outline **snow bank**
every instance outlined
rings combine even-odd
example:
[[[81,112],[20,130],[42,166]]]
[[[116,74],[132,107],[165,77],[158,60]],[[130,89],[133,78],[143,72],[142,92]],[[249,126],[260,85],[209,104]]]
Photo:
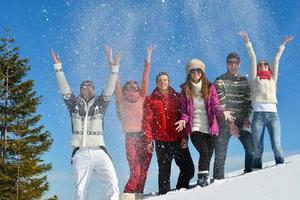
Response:
[[[245,175],[240,175],[243,171],[236,171],[229,174],[227,178],[223,181],[216,182],[205,188],[198,187],[188,190],[172,191],[165,195],[146,198],[148,200],[192,200],[196,199],[209,200],[274,200],[292,199],[293,200],[300,199],[300,192],[299,188],[300,184],[300,155],[295,155],[290,157],[286,158],[286,164],[282,165],[276,165],[272,162],[265,163],[263,170],[259,170]]]

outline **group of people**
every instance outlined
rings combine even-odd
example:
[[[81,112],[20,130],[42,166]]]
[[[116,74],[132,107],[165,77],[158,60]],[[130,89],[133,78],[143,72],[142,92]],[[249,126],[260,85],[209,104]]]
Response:
[[[119,198],[118,179],[110,156],[105,147],[104,139],[103,120],[107,106],[115,91],[118,115],[121,121],[126,140],[126,154],[130,171],[129,179],[122,194],[120,199],[139,199],[143,193],[149,167],[154,149],[156,153],[158,166],[158,186],[159,194],[166,194],[170,189],[170,183],[171,165],[173,158],[180,171],[175,189],[189,188],[189,184],[195,173],[195,169],[188,145],[189,137],[193,145],[199,153],[197,184],[202,187],[209,185],[210,181],[225,179],[224,169],[229,141],[232,135],[237,137],[241,142],[245,151],[245,173],[262,168],[262,162],[264,131],[267,127],[269,133],[276,164],[284,164],[284,159],[280,140],[281,136],[280,123],[277,111],[276,86],[278,75],[279,60],[287,43],[292,40],[293,36],[287,36],[281,44],[271,66],[266,60],[257,61],[252,45],[246,32],[239,32],[247,49],[250,60],[250,79],[240,74],[240,56],[234,52],[229,54],[226,59],[227,72],[217,78],[213,84],[205,75],[206,69],[205,63],[199,59],[190,59],[186,65],[186,80],[181,86],[181,93],[176,92],[169,84],[170,78],[166,72],[159,72],[156,77],[156,87],[149,97],[148,90],[151,57],[155,47],[154,45],[149,46],[146,51],[147,52],[141,86],[134,80],[127,81],[122,88],[118,75],[121,54],[117,54],[113,60],[111,48],[106,45],[105,49],[110,67],[110,74],[107,84],[100,96],[96,96],[93,83],[89,80],[83,81],[80,87],[80,95],[76,97],[72,92],[67,82],[62,69],[62,64],[52,49],[51,54],[54,61],[54,67],[60,90],[71,116],[72,126],[72,144],[73,148],[72,159],[73,170],[76,186],[76,199],[80,200],[87,199],[87,190],[93,171],[97,174],[104,186],[105,199],[115,200]],[[212,179],[209,181],[209,168],[213,153],[215,153],[214,167]]]

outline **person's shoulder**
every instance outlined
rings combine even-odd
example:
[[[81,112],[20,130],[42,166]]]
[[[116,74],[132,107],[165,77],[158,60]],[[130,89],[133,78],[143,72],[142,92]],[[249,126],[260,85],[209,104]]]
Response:
[[[170,92],[172,96],[176,97],[180,95],[180,93],[176,91],[173,87],[169,86],[169,92]]]
[[[242,81],[247,81],[248,79],[249,78],[245,75],[241,74],[239,74],[239,79]]]
[[[228,77],[228,73],[224,73],[226,74],[223,74],[219,76],[215,79],[215,81],[227,79]]]
[[[149,102],[150,101],[156,98],[156,90],[152,90],[154,91],[148,96],[146,96],[145,101]]]
[[[208,83],[210,89],[216,88],[215,87],[215,85],[211,82]]]

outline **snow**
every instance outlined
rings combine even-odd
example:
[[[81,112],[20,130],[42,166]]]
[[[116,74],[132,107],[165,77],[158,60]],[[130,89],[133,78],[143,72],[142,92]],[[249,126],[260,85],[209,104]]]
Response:
[[[192,200],[196,199],[209,200],[216,200],[220,199],[225,200],[277,200],[288,199],[295,200],[300,199],[300,192],[299,188],[300,184],[300,154],[286,158],[286,164],[280,165],[274,165],[274,161],[270,162],[264,164],[264,169],[241,175],[242,171],[237,171],[230,173],[224,181],[215,182],[207,187],[204,188],[198,187],[188,190],[172,191],[164,195],[146,198],[148,200]]]

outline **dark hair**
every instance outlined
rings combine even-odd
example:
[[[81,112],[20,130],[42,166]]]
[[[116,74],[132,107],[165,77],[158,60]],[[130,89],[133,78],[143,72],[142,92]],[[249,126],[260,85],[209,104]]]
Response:
[[[196,92],[193,85],[192,84],[192,80],[191,73],[190,73],[187,76],[185,84],[184,82],[184,87],[183,87],[186,93],[186,95],[188,98],[192,98],[196,96]],[[205,74],[201,68],[201,76],[200,80],[202,81],[202,83],[201,93],[205,99],[207,97],[210,95],[210,87],[209,82]]]
[[[88,80],[83,81],[80,85],[80,91],[84,85],[88,83],[91,84],[93,89],[94,89],[94,85],[92,81]]]
[[[228,54],[226,60],[227,63],[229,59],[237,59],[238,61],[239,62],[240,62],[240,58],[238,54],[235,52],[231,52],[233,53]]]
[[[270,66],[271,65],[267,62],[268,61],[264,59],[257,62],[257,71],[258,69],[258,68],[260,64],[260,63],[265,62],[266,64],[267,66],[268,64],[268,70],[271,71]]]
[[[164,72],[159,72],[156,77],[156,83],[158,80],[159,76],[166,75],[168,78],[169,81],[169,77],[168,73]]]

